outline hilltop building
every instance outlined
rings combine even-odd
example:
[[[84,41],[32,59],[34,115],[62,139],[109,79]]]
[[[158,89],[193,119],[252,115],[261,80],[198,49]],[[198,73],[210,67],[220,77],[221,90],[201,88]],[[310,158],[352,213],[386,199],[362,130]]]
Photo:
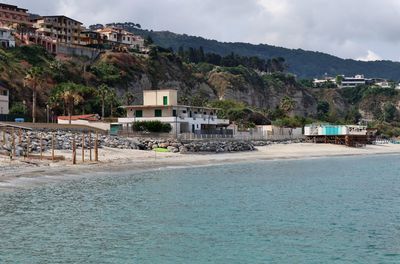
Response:
[[[172,128],[173,128],[171,133],[176,135],[185,133],[200,134],[220,134],[229,124],[229,120],[219,119],[217,116],[218,109],[214,108],[189,106],[183,105],[178,105],[177,100],[178,99],[177,90],[170,90],[147,90],[143,91],[143,105],[124,106],[123,108],[127,110],[127,118],[118,118],[118,123],[123,125],[125,129],[130,127],[134,122],[141,121],[153,121],[157,120],[162,122],[171,124]]]
[[[144,48],[144,39],[129,32],[120,28],[112,27],[108,27],[100,29],[96,30],[100,34],[103,41],[107,41],[109,43],[113,46],[123,45],[129,48],[135,48],[139,50],[143,50]]]
[[[4,27],[0,27],[0,47],[5,48],[10,48],[15,47],[15,38],[13,35],[13,30],[9,28]]]
[[[1,115],[5,114],[9,114],[9,90],[6,88],[0,85],[0,113]]]
[[[30,21],[29,22],[29,17],[28,10],[17,6],[0,3],[0,26],[7,26],[5,27],[15,26],[19,24],[24,24],[28,27],[32,25]]]
[[[34,20],[33,26],[36,30],[36,35],[40,38],[51,40],[58,43],[73,44],[79,45],[81,36],[82,27],[82,23],[71,18],[64,16],[43,16]]]

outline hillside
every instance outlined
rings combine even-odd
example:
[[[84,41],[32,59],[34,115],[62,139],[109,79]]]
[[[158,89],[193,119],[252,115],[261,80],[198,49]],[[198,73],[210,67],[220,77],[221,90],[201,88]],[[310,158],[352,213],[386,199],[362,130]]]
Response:
[[[277,122],[282,125],[297,126],[317,120],[334,123],[356,123],[362,118],[376,121],[382,125],[382,131],[389,135],[400,135],[400,129],[392,129],[400,125],[400,95],[398,90],[369,87],[361,87],[349,89],[318,89],[305,86],[292,75],[278,71],[268,74],[241,65],[233,67],[215,65],[207,63],[189,63],[177,54],[163,48],[151,47],[150,55],[105,51],[95,62],[89,62],[83,57],[64,57],[57,58],[47,53],[41,47],[31,46],[6,50],[0,49],[0,84],[10,89],[11,111],[15,114],[21,114],[27,117],[31,116],[32,106],[32,85],[26,82],[28,76],[33,69],[41,68],[37,90],[37,117],[39,121],[45,121],[47,104],[54,115],[65,115],[68,109],[66,103],[58,93],[66,88],[75,88],[82,100],[73,105],[73,114],[94,113],[102,113],[101,87],[105,85],[109,90],[105,99],[105,116],[123,116],[124,112],[117,106],[129,104],[142,104],[142,90],[167,88],[178,89],[179,93],[178,103],[199,106],[210,106],[222,109],[220,115],[247,126]]]
[[[295,74],[300,78],[313,78],[322,76],[326,73],[332,76],[343,74],[350,76],[362,73],[369,77],[379,77],[399,81],[400,79],[400,62],[384,61],[366,62],[347,59],[343,59],[327,54],[319,52],[307,51],[299,49],[290,49],[263,44],[256,45],[245,43],[230,43],[220,42],[199,37],[177,34],[166,31],[152,31],[139,29],[135,27],[126,26],[125,29],[139,35],[146,36],[150,36],[157,45],[166,48],[173,48],[176,52],[181,46],[186,49],[190,47],[197,48],[203,47],[206,52],[216,53],[222,55],[227,55],[233,52],[243,56],[256,56],[265,59],[269,59],[275,57],[284,57],[289,67],[288,71]]]

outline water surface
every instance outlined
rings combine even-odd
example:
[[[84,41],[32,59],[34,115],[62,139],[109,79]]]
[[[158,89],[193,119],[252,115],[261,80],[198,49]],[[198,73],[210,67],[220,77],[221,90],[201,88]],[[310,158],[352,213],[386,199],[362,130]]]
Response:
[[[161,170],[149,172],[132,172],[109,175],[93,176],[0,194],[0,263],[400,263],[400,156],[380,156],[376,157],[356,157],[285,161],[276,161],[194,168]]]

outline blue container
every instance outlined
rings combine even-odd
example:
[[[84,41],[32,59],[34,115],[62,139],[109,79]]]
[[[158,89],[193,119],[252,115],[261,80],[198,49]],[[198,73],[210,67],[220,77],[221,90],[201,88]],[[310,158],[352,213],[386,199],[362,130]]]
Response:
[[[15,118],[15,122],[18,123],[23,123],[24,122],[24,118]]]

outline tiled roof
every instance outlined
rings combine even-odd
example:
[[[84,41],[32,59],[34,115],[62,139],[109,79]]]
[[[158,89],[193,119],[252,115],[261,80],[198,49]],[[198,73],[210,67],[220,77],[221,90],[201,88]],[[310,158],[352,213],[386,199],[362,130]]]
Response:
[[[93,121],[98,121],[99,119],[98,115],[96,114],[89,114],[87,115],[77,115],[71,116],[71,120],[74,121],[80,120]],[[69,120],[69,116],[59,116],[58,119],[63,120]]]

